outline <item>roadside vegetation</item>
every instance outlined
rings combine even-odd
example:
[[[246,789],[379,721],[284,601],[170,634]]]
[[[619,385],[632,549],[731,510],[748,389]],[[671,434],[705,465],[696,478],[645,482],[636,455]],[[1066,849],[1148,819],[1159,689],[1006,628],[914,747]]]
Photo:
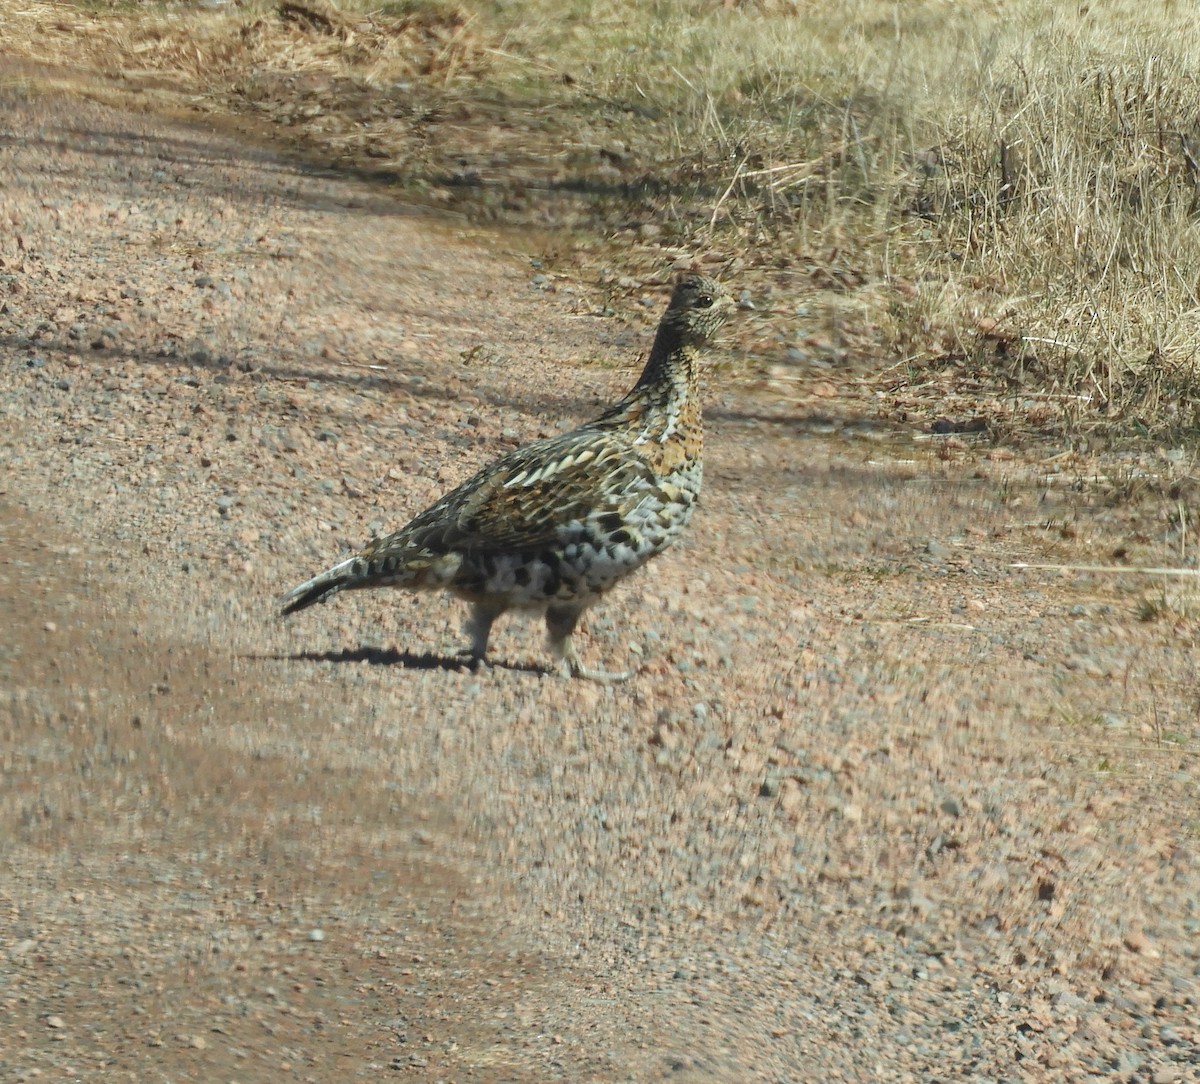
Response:
[[[812,381],[855,382],[876,414],[951,418],[951,430],[1025,430],[1182,439],[1197,428],[1200,339],[1200,15],[1193,4],[1121,2],[1049,5],[1033,0],[795,3],[443,0],[260,3],[172,6],[0,2],[7,33],[0,54],[94,70],[90,91],[251,119],[314,158],[385,180],[424,202],[478,221],[523,230],[547,289],[566,279],[633,295],[694,259],[706,260],[752,296],[758,312],[740,344],[753,374],[785,399]]]

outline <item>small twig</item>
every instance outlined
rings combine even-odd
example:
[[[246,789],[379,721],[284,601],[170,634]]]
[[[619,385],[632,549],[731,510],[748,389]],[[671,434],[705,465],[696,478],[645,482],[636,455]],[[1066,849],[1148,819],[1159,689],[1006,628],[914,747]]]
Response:
[[[1042,343],[1055,346],[1063,349],[1078,350],[1079,348],[1073,344],[1052,338],[1033,336],[1020,336],[1020,342],[1033,342]]]
[[[1045,570],[1119,575],[1134,574],[1161,576],[1200,577],[1200,570],[1181,568],[1135,567],[1092,565],[1046,564],[1018,562],[1010,565],[1011,568],[1023,570]]]
[[[1149,745],[1135,745],[1088,742],[1085,746],[1097,751],[1145,754],[1169,754],[1182,756],[1186,755],[1195,756],[1200,755],[1200,750],[1187,748],[1180,745],[1166,744],[1157,746]],[[1074,737],[1069,739],[1057,739],[1049,738],[1041,739],[1047,744],[1053,746],[1064,746],[1074,749],[1080,748],[1080,740]]]
[[[715,205],[710,219],[709,228],[710,232],[715,229],[716,220],[723,204],[730,194],[736,185],[741,175],[741,171],[747,158],[743,157],[742,161],[738,163],[733,176],[728,186]]]
[[[1041,400],[1074,400],[1084,402],[1092,402],[1094,397],[1090,394],[1043,392],[1030,391],[1026,393],[1022,392],[1022,398]],[[1065,455],[1075,453],[1062,453]]]
[[[671,66],[670,70],[690,89],[695,92],[697,88],[695,86],[677,67]]]
[[[489,54],[494,55],[551,73],[559,74],[559,68],[540,60],[527,57],[498,48],[490,47],[484,47],[482,51]]]
[[[877,371],[873,375],[862,378],[859,383],[881,382],[891,372],[897,369],[905,367],[920,360],[922,356],[921,352],[916,352],[898,360],[891,365]]]
[[[822,159],[815,159],[808,162],[796,163],[790,163],[748,171],[742,175],[746,178],[752,178],[769,175],[786,171],[795,171],[812,168],[820,163]]]

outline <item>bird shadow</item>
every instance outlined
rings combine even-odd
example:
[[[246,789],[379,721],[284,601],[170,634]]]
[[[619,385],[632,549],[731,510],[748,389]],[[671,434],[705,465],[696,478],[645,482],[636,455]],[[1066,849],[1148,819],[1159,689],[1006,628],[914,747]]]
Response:
[[[419,654],[407,650],[401,651],[395,648],[379,648],[365,645],[357,648],[334,651],[307,651],[288,653],[247,655],[247,658],[257,661],[296,661],[342,663],[366,663],[373,666],[396,666],[411,670],[435,670],[473,672],[495,668],[539,675],[550,675],[551,671],[533,664],[490,660],[481,664],[460,656],[448,656],[427,652]]]

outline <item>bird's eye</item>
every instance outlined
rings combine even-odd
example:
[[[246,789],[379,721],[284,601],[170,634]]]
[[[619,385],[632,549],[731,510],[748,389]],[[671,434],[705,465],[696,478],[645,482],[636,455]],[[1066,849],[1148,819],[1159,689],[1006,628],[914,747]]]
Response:
[[[714,300],[712,296],[707,294],[702,294],[698,296],[696,301],[697,307],[706,308],[712,307]]]

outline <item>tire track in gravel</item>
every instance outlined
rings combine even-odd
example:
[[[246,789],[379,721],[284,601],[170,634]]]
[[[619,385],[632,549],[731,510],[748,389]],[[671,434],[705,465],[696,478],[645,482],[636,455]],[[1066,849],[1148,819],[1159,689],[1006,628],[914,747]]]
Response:
[[[122,604],[108,593],[110,577],[74,545],[52,543],[63,531],[8,503],[0,504],[0,682],[4,689],[0,818],[6,840],[0,901],[5,920],[0,1069],[5,1078],[132,1080],[367,1079],[389,1068],[452,1075],[469,1066],[509,1079],[539,1079],[554,1048],[539,1027],[489,1026],[582,980],[526,938],[503,935],[515,908],[502,883],[482,878],[452,812],[404,799],[382,758],[348,767],[305,751],[309,731],[326,723],[318,710],[296,720],[293,705],[276,699],[227,657],[192,645],[155,642],[155,631],[124,627]]]

